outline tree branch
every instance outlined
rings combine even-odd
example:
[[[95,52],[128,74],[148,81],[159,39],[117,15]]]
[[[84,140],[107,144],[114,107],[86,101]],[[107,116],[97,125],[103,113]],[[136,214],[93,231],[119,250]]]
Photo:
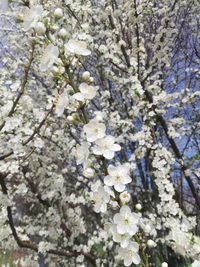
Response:
[[[14,223],[11,206],[8,206],[7,208],[7,212],[8,222],[13,236],[19,247],[29,249],[34,251],[38,253],[39,249],[38,245],[30,242],[24,241],[21,240],[17,233]],[[90,261],[95,267],[96,265],[96,260],[95,256],[89,253],[79,252],[75,251],[69,252],[63,250],[55,249],[50,249],[46,252],[49,254],[58,255],[56,256],[72,257],[76,257],[79,255],[84,255],[88,261]],[[8,195],[8,190],[5,182],[5,178],[6,176],[2,174],[0,174],[0,184],[4,195]]]

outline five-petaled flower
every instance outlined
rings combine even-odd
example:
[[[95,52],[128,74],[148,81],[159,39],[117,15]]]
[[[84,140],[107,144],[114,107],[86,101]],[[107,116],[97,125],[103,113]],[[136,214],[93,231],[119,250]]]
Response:
[[[119,250],[119,256],[123,259],[124,263],[125,266],[129,266],[133,263],[137,265],[139,264],[141,260],[139,254],[138,255],[139,246],[137,242],[131,241],[127,247],[125,248],[120,247]]]
[[[113,220],[116,225],[117,229],[117,231],[119,234],[123,234],[127,233],[131,235],[133,235],[137,232],[138,228],[139,215],[136,213],[131,212],[131,210],[127,205],[120,207],[120,213],[115,214]]]
[[[57,60],[59,55],[59,51],[57,47],[52,44],[49,44],[46,48],[40,61],[40,67],[39,65],[40,70],[44,72],[51,68],[53,65]]]
[[[94,154],[97,155],[102,155],[106,158],[108,159],[112,159],[114,156],[115,151],[120,151],[121,149],[120,145],[116,144],[115,143],[115,138],[113,136],[109,135],[105,137],[101,139],[100,139],[95,142],[96,144],[93,149]]]
[[[131,178],[129,175],[129,166],[126,164],[121,165],[121,164],[117,166],[109,165],[108,170],[108,174],[104,179],[104,183],[109,186],[114,186],[114,188],[117,192],[121,192],[125,190],[126,183],[127,184],[131,182]]]
[[[96,141],[96,140],[104,137],[105,135],[106,128],[104,124],[100,122],[99,123],[96,119],[92,119],[88,124],[84,125],[83,129],[86,134],[87,138],[88,143],[89,142],[93,142]]]
[[[116,225],[113,225],[111,228],[112,236],[113,234],[113,240],[116,242],[121,244],[119,245],[123,248],[127,247],[129,243],[130,239],[131,236],[127,233],[123,234],[119,234],[117,231],[117,229]]]
[[[129,193],[126,191],[125,191],[121,193],[119,197],[122,203],[125,204],[123,203],[128,203],[129,202],[131,198],[130,193]]]
[[[73,97],[77,100],[84,102],[85,100],[89,100],[93,99],[96,95],[96,90],[97,92],[96,88],[92,86],[87,84],[88,83],[81,83],[79,87],[80,92],[74,94]]]
[[[43,9],[42,5],[34,5],[29,9],[28,10],[23,19],[24,20],[23,25],[24,30],[27,31],[31,29],[32,28],[34,28],[42,15],[43,11]]]
[[[106,192],[103,186],[99,186],[97,190],[93,192],[93,197],[94,203],[95,201],[94,208],[95,212],[99,213],[100,212],[104,213],[105,211],[106,213],[107,208],[107,204],[110,200],[110,196],[108,192]]]
[[[83,142],[80,146],[79,143],[76,147],[75,151],[76,163],[79,164],[83,164],[84,169],[87,168],[89,161],[88,162],[89,152],[90,154],[89,149],[89,147],[87,142]]]
[[[74,40],[75,39],[70,39],[65,45],[65,54],[73,54],[78,55],[87,56],[91,54],[91,51],[87,49],[87,45],[86,42],[82,41]]]
[[[68,105],[69,101],[67,90],[68,89],[64,89],[64,91],[60,94],[56,105],[55,112],[58,115],[56,116],[61,116],[64,112],[65,107]]]

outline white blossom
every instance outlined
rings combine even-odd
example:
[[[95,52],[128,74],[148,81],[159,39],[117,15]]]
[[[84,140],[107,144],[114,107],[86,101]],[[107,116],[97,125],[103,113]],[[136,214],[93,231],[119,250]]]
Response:
[[[95,119],[92,119],[88,124],[84,125],[83,129],[86,134],[87,138],[88,143],[89,142],[93,142],[96,141],[96,140],[104,137],[105,135],[106,128],[104,124],[99,122]]]
[[[144,226],[144,230],[145,234],[147,234],[148,235],[151,231],[152,227],[151,229],[151,226],[148,224]]]
[[[87,45],[86,42],[82,41],[79,41],[77,40],[72,39],[68,41],[65,45],[65,51],[66,55],[69,54],[73,54],[78,55],[87,56],[91,54],[91,51],[87,49]]]
[[[138,228],[139,215],[130,211],[132,210],[127,206],[125,205],[120,208],[120,212],[114,215],[114,216],[113,220],[116,225],[117,229],[117,231],[119,234],[123,234],[127,233],[131,235],[133,235],[137,232]]]
[[[84,168],[83,175],[88,178],[92,178],[95,174],[95,173],[94,169],[90,168],[86,168],[85,170]]]
[[[107,209],[107,205],[110,200],[110,196],[105,190],[103,186],[99,186],[97,190],[93,192],[93,198],[92,196],[94,203],[95,201],[94,208],[95,212],[99,213],[100,212],[105,213]]]
[[[192,267],[200,267],[200,261],[195,260],[192,264]]]
[[[57,18],[62,18],[63,16],[63,10],[60,8],[56,8],[54,12],[54,16]]]
[[[147,246],[150,248],[152,248],[156,246],[156,243],[152,240],[150,238],[147,242]]]
[[[119,245],[123,248],[127,247],[129,244],[130,239],[130,235],[127,233],[123,234],[119,234],[117,231],[117,229],[116,225],[113,225],[111,228],[112,236],[113,234],[113,240],[116,242],[121,244]]]
[[[56,116],[61,116],[63,113],[69,102],[69,99],[67,89],[65,88],[61,94],[59,96],[58,100],[56,104],[55,113],[58,115]]]
[[[90,77],[90,72],[88,71],[86,71],[82,73],[82,77],[83,81],[89,81]]]
[[[142,205],[139,203],[138,202],[135,206],[138,211],[142,210]]]
[[[121,192],[125,190],[126,183],[127,184],[131,182],[131,178],[129,175],[129,166],[128,166],[125,164],[121,165],[121,164],[117,166],[109,165],[108,170],[108,174],[104,179],[104,183],[109,186],[114,186],[114,187],[117,192]]]
[[[63,28],[59,30],[58,35],[59,37],[65,39],[67,35],[67,31]]]
[[[125,266],[129,266],[133,263],[137,265],[139,264],[141,260],[139,254],[138,255],[139,245],[135,242],[133,241],[132,240],[126,248],[120,248],[119,251],[119,257],[123,259],[124,263]]]
[[[88,266],[88,259],[91,261],[96,250],[96,266],[135,266],[140,262],[139,248],[141,244],[141,254],[148,258],[158,240],[161,250],[163,245],[174,250],[173,256],[178,259],[180,253],[185,266],[200,267],[200,238],[195,234],[198,227],[198,219],[196,215],[200,185],[198,178],[200,174],[197,139],[200,125],[196,115],[200,93],[198,89],[198,80],[200,76],[198,52],[199,30],[199,1],[174,1],[120,0],[112,7],[113,1],[35,0],[0,0],[1,23],[0,105],[0,247],[5,251],[21,251],[13,240],[14,226],[20,239],[33,249],[37,246],[40,254],[48,254],[50,250],[59,251],[59,241],[72,257],[49,256],[50,264],[55,265],[62,261],[63,266]],[[32,253],[22,253],[26,260],[19,259],[21,266],[38,266],[38,252],[33,250]],[[167,267],[170,263],[165,262],[163,257],[159,258],[160,266],[153,257],[149,257],[149,265]],[[8,206],[13,217],[13,230],[8,223]],[[182,20],[177,20],[180,12],[188,16]],[[181,175],[183,171],[187,178],[181,183]],[[139,30],[136,35],[133,29],[138,26]],[[181,194],[181,199],[176,197],[176,192]],[[119,255],[115,254],[120,246]],[[124,262],[118,262],[119,256]]]
[[[83,142],[80,146],[79,143],[76,147],[75,151],[76,163],[79,164],[83,164],[84,168],[86,168],[88,164],[89,151],[89,147],[87,142]]]
[[[98,155],[102,155],[106,158],[108,159],[112,159],[114,157],[114,153],[117,151],[120,151],[121,149],[120,145],[116,144],[115,143],[115,138],[113,136],[109,135],[101,139],[98,139],[95,143],[95,145],[93,149],[94,154]]]
[[[30,29],[35,27],[38,21],[41,17],[43,12],[43,8],[42,5],[33,5],[30,9],[29,8],[24,16],[23,21],[24,19],[23,26],[24,30],[26,31],[30,30]]]
[[[130,193],[127,192],[127,191],[123,191],[125,192],[120,193],[119,197],[122,203],[128,203],[129,202],[131,198]]]
[[[39,67],[42,72],[44,72],[51,68],[52,67],[54,63],[56,63],[57,60],[59,55],[59,51],[57,47],[52,44],[49,44],[46,48],[44,52],[40,61],[40,65]]]
[[[103,122],[103,120],[105,116],[106,115],[102,112],[100,111],[96,111],[94,112],[95,116],[95,119],[100,122]]]
[[[36,27],[35,25],[35,30],[38,35],[42,35],[46,32],[46,28],[42,22],[37,22]]]
[[[73,97],[77,100],[82,101],[82,102],[86,100],[90,100],[94,98],[96,96],[96,92],[97,92],[96,88],[92,86],[87,84],[88,83],[81,83],[79,87],[80,92],[74,94]]]
[[[172,241],[172,245],[176,251],[180,254],[184,256],[187,254],[188,249],[190,246],[190,237],[189,233],[186,232],[182,230],[178,227],[174,226],[169,234],[168,239]]]

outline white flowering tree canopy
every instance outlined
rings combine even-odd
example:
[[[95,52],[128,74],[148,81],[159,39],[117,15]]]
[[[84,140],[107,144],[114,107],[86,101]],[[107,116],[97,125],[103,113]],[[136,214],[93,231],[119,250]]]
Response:
[[[200,72],[200,0],[30,0],[10,1],[0,0],[0,251],[13,254],[14,266],[26,267],[59,266],[82,267],[121,267],[126,266],[151,267],[200,267],[200,92],[199,88]]]

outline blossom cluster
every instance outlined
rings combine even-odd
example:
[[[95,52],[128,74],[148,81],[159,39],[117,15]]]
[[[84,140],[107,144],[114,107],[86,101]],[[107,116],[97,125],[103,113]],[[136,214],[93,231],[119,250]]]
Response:
[[[199,184],[198,143],[199,118],[193,114],[198,104],[199,93],[193,81],[199,61],[197,47],[183,51],[185,42],[179,47],[173,48],[184,35],[181,31],[185,26],[186,21],[180,25],[176,18],[188,11],[188,26],[191,30],[192,43],[199,38],[194,20],[196,1],[159,1],[136,0],[116,1],[69,0],[65,1],[8,1],[3,0],[0,6],[13,29],[5,27],[5,32],[10,31],[14,34],[4,34],[6,45],[2,47],[2,62],[0,68],[0,189],[0,246],[7,250],[17,250],[19,246],[34,251],[20,259],[20,266],[37,266],[38,259],[42,254],[48,266],[108,266],[113,267],[138,265],[147,267],[156,264],[162,267],[171,266],[170,256],[163,253],[160,259],[160,247],[165,246],[166,250],[174,255],[180,255],[193,267],[200,266],[200,243],[197,220],[200,188]],[[183,60],[183,52],[187,60],[194,48],[188,68],[183,75],[178,62]],[[184,78],[189,88],[182,88]]]

